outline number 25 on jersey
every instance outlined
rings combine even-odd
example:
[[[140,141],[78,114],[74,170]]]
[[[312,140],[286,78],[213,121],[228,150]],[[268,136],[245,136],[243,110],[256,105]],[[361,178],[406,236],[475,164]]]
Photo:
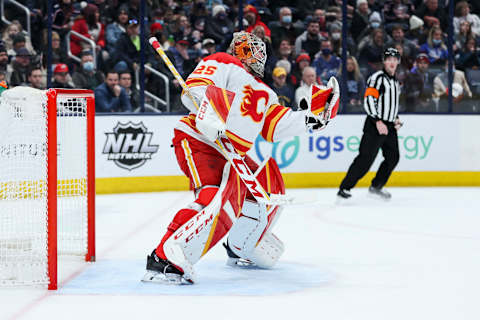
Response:
[[[215,66],[208,66],[202,65],[200,66],[192,73],[195,74],[211,75],[216,71],[217,67]]]

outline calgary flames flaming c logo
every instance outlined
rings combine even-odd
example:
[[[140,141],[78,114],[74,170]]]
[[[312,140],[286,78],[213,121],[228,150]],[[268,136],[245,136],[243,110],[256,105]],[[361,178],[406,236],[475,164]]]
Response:
[[[243,92],[245,95],[242,102],[240,107],[242,116],[250,116],[254,122],[259,122],[263,119],[263,112],[258,113],[257,108],[258,102],[262,99],[264,99],[265,106],[268,102],[269,97],[267,92],[263,90],[255,90],[249,85],[245,85]]]

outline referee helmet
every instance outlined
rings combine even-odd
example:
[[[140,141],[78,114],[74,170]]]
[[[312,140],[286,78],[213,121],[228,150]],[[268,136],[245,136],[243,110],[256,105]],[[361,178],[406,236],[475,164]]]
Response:
[[[390,47],[386,49],[385,50],[383,54],[383,61],[384,61],[389,57],[393,57],[397,58],[400,63],[401,57],[399,52],[396,48]]]

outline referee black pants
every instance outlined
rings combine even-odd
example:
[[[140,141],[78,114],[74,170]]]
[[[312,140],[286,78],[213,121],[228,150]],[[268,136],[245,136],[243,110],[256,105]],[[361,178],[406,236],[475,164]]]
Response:
[[[387,182],[392,172],[396,166],[399,160],[399,152],[397,132],[393,123],[387,122],[383,122],[387,125],[388,131],[388,135],[380,135],[376,127],[376,120],[371,117],[367,117],[364,125],[362,138],[360,144],[359,153],[350,166],[347,173],[340,186],[340,189],[345,189],[349,190],[355,186],[358,181],[368,172],[377,155],[379,149],[382,149],[384,160],[381,164],[374,179],[372,181],[371,186],[378,188],[382,188]]]

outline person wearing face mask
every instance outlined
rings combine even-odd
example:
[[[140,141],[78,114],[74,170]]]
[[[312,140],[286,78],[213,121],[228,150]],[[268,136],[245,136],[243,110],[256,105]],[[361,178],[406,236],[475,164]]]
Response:
[[[359,34],[357,39],[358,45],[358,51],[360,52],[363,48],[363,47],[371,36],[374,30],[379,29],[382,25],[382,20],[380,14],[377,12],[372,12],[369,17],[369,20],[368,27],[363,29],[360,34]]]
[[[443,66],[448,59],[448,53],[447,48],[443,41],[443,33],[441,28],[437,26],[433,26],[430,31],[427,40],[427,42],[421,45],[419,51],[427,54],[431,65],[436,66]]]
[[[232,21],[228,19],[225,7],[222,5],[215,5],[212,9],[212,16],[213,17],[206,19],[204,29],[204,38],[209,38],[214,40],[216,44],[220,47],[225,47],[227,44],[227,40],[232,34],[234,29]]]
[[[315,67],[317,73],[321,79],[325,79],[325,81],[332,76],[336,76],[338,72],[341,63],[341,59],[335,55],[334,55],[331,42],[327,38],[321,42],[321,51],[317,54],[316,58],[313,63],[313,67]]]
[[[92,53],[89,51],[82,51],[81,56],[80,68],[77,68],[72,75],[72,80],[75,87],[76,88],[88,89],[93,90],[98,86],[104,81],[104,77],[102,73],[96,70],[95,71],[95,67]]]
[[[273,21],[268,25],[271,30],[271,34],[272,44],[274,48],[278,48],[282,39],[287,39],[291,42],[294,42],[297,36],[303,31],[304,27],[302,22],[298,21],[293,24],[293,18],[291,9],[287,7],[282,7],[279,11],[279,17],[278,21]]]

